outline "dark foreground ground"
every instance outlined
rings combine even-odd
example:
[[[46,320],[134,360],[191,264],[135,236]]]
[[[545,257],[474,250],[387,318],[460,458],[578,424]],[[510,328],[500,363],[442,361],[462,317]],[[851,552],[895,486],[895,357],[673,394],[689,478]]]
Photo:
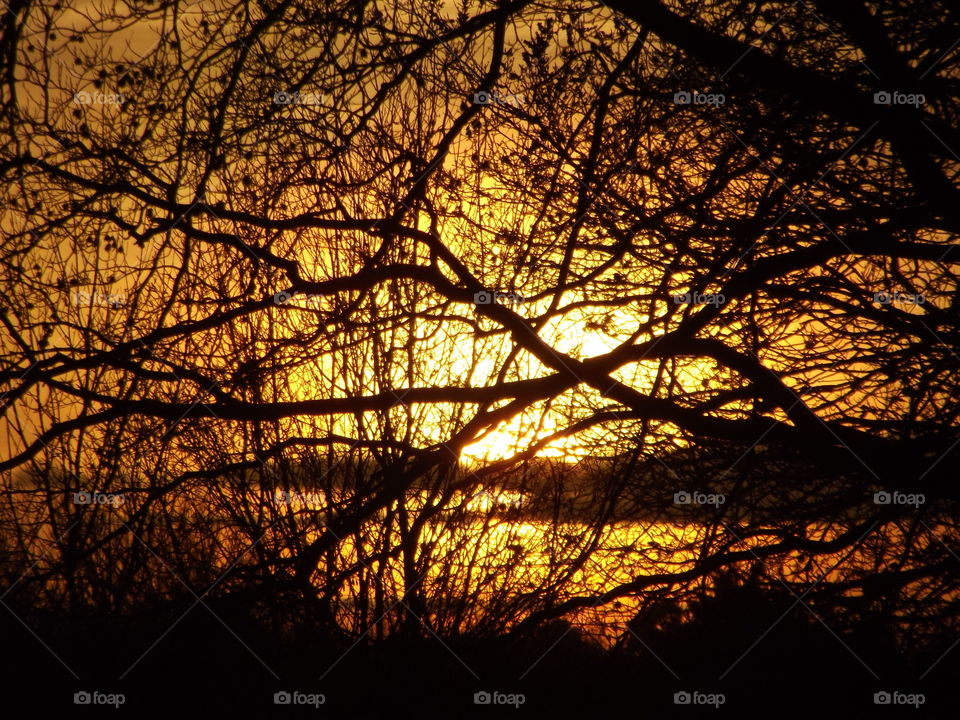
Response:
[[[241,615],[215,606],[220,620],[202,605],[166,607],[139,618],[90,617],[72,620],[8,606],[0,617],[2,717],[39,717],[53,710],[51,717],[310,718],[685,718],[689,717],[794,718],[960,717],[960,646],[950,649],[957,638],[946,631],[927,650],[911,658],[898,655],[886,631],[865,626],[835,634],[803,609],[778,606],[759,607],[734,602],[705,611],[699,621],[645,627],[638,621],[635,635],[614,650],[602,651],[559,622],[529,637],[472,641],[462,638],[395,639],[375,646],[334,640],[293,628],[288,635],[267,632]]]

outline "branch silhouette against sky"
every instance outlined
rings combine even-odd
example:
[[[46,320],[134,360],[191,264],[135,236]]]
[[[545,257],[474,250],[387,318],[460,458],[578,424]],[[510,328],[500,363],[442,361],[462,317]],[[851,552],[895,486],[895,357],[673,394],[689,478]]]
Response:
[[[960,16],[949,2],[499,2],[288,2],[239,0],[45,3],[16,0],[2,14],[0,150],[0,465],[3,574],[13,606],[126,613],[190,590],[194,601],[236,602],[361,643],[390,637],[524,637],[561,619],[617,648],[667,621],[649,620],[664,601],[712,613],[704,588],[718,592],[730,578],[781,594],[838,637],[880,606],[905,644],[927,642],[956,623],[960,338],[957,237],[960,232]]]

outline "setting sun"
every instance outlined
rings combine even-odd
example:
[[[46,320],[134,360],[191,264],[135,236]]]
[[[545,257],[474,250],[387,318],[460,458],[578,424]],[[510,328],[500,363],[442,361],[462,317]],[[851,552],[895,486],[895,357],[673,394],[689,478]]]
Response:
[[[954,717],[960,665],[960,493],[960,14],[945,0],[905,3],[672,0],[582,2],[364,0],[13,0],[0,15],[0,612],[4,716],[73,716],[88,709],[191,717],[442,718],[693,718],[702,710],[741,717],[868,718],[899,705],[925,717]]]

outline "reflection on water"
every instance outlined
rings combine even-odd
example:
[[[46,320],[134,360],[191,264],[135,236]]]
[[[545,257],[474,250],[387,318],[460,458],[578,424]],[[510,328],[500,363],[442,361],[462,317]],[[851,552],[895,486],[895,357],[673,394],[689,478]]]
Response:
[[[590,597],[645,577],[675,574],[694,568],[700,559],[740,550],[751,563],[750,550],[782,541],[775,532],[746,534],[732,520],[716,523],[682,523],[661,519],[590,518],[582,507],[573,513],[562,497],[547,498],[516,490],[487,488],[439,496],[426,490],[409,492],[402,502],[383,510],[321,557],[312,582],[330,601],[335,620],[349,632],[381,637],[397,630],[406,604],[421,598],[419,615],[441,633],[501,632],[536,610],[582,596]],[[139,552],[143,573],[135,585],[140,593],[164,596],[180,581],[168,572],[157,572],[157,557],[193,586],[206,587],[223,574],[229,587],[231,565],[257,562],[279,578],[289,573],[289,562],[322,534],[337,508],[352,496],[344,490],[283,490],[242,483],[232,487],[194,488],[156,508],[155,534],[142,531],[135,538],[123,530],[142,501],[133,493],[123,505],[72,505],[70,493],[64,493],[56,530],[49,521],[50,507],[43,492],[24,492],[4,508],[3,526],[24,529],[17,542],[36,573],[44,572],[111,532],[116,538],[73,569],[69,582],[53,572],[45,588],[55,594],[68,588],[76,597],[93,602],[104,589],[131,579],[125,574]],[[765,562],[774,577],[807,584],[842,581],[862,572],[875,574],[898,560],[905,544],[905,530],[894,522],[878,528],[864,544],[812,558],[798,551],[783,553]],[[604,643],[621,635],[646,598],[642,593],[595,605],[566,616],[585,633]],[[827,542],[850,525],[805,523],[791,532]],[[937,549],[936,535],[947,530],[932,524],[927,544]],[[12,556],[14,534],[5,534],[2,549]],[[662,578],[652,588],[671,590],[671,578]],[[81,531],[65,535],[71,517]],[[690,581],[702,587],[712,581],[707,579]],[[912,539],[919,558],[924,548]]]
[[[445,617],[448,604],[465,604],[455,612],[461,632],[489,621],[490,615],[512,609],[523,597],[548,595],[554,604],[579,596],[591,596],[646,576],[674,574],[693,568],[699,559],[717,551],[717,527],[667,522],[618,521],[596,524],[543,518],[543,508],[532,508],[529,496],[521,492],[484,490],[456,497],[448,504],[457,514],[441,514],[421,528],[418,547],[419,589]],[[622,634],[640,605],[640,598],[629,596],[575,613],[570,619],[584,633],[605,644]],[[873,551],[861,550],[847,556],[842,565],[831,570],[841,556],[826,555],[811,565],[808,555],[788,552],[778,559],[781,576],[800,578],[823,571],[826,582],[842,579],[851,569],[876,561]],[[274,501],[296,513],[323,512],[328,506],[322,492],[286,494],[278,491]],[[341,620],[348,628],[357,623],[358,594],[371,590],[359,581],[346,586],[340,597]],[[402,563],[394,562],[387,571],[370,560],[368,569],[390,585],[395,598],[407,593]],[[361,563],[376,554],[373,547],[358,548],[354,540],[348,538],[339,548],[341,563]],[[828,541],[842,530],[827,524],[808,524],[805,535]],[[762,546],[772,538],[758,537],[740,543],[734,535],[734,550]],[[427,501],[425,492],[409,502],[422,508]],[[325,582],[325,573],[319,572],[317,582]],[[320,535],[314,530],[307,541]]]
[[[645,575],[676,572],[692,567],[703,527],[659,522],[613,522],[597,527],[587,523],[538,519],[527,494],[516,491],[483,489],[454,497],[449,504],[457,515],[441,514],[421,528],[419,542],[423,572],[418,584],[425,596],[447,604],[461,599],[469,605],[458,612],[461,631],[485,622],[494,606],[549,586],[557,586],[556,600],[597,592]],[[338,551],[343,564],[364,563],[401,598],[405,593],[402,563],[393,563],[386,572],[373,558],[377,541],[367,534],[368,544],[359,551],[354,538],[345,538]],[[324,513],[329,506],[324,492],[275,490],[271,501],[277,511],[301,515]],[[345,587],[340,599],[342,622],[353,626],[364,583],[354,582]],[[634,603],[626,600],[604,610],[598,621],[603,625],[615,621],[616,626],[630,618]],[[614,628],[597,626],[598,618],[589,619],[589,634],[608,636]],[[428,501],[427,493],[420,493],[411,504],[422,506]],[[307,534],[306,543],[316,540],[322,529],[316,528]],[[325,583],[326,572],[316,575],[317,584]]]

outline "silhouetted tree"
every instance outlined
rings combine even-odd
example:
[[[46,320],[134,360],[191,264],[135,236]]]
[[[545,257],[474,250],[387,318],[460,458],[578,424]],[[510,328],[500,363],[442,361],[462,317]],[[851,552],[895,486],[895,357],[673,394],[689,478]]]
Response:
[[[17,2],[3,18],[0,175],[3,197],[0,331],[4,492],[4,555],[25,569],[48,557],[20,586],[61,590],[68,605],[123,605],[176,586],[171,579],[145,581],[158,557],[192,584],[227,593],[259,586],[262,605],[308,602],[318,621],[360,632],[481,632],[590,612],[658,590],[682,594],[724,567],[776,560],[778,579],[799,590],[844,558],[846,575],[827,578],[828,604],[858,603],[921,625],[956,592],[958,364],[957,235],[960,230],[957,11],[948,3],[607,3],[402,3],[216,2],[197,7],[168,0],[80,13],[68,3]],[[504,427],[520,429],[515,451],[468,468],[457,463],[464,449]],[[675,492],[723,491],[728,501],[712,509],[677,507]],[[576,470],[535,459],[550,442],[583,461]],[[123,495],[121,508],[72,503],[82,491]],[[924,495],[923,505],[874,503],[877,492]],[[111,582],[132,591],[103,598]],[[623,541],[623,522],[643,531]],[[520,529],[536,516],[536,537]],[[102,563],[108,550],[126,563]]]

